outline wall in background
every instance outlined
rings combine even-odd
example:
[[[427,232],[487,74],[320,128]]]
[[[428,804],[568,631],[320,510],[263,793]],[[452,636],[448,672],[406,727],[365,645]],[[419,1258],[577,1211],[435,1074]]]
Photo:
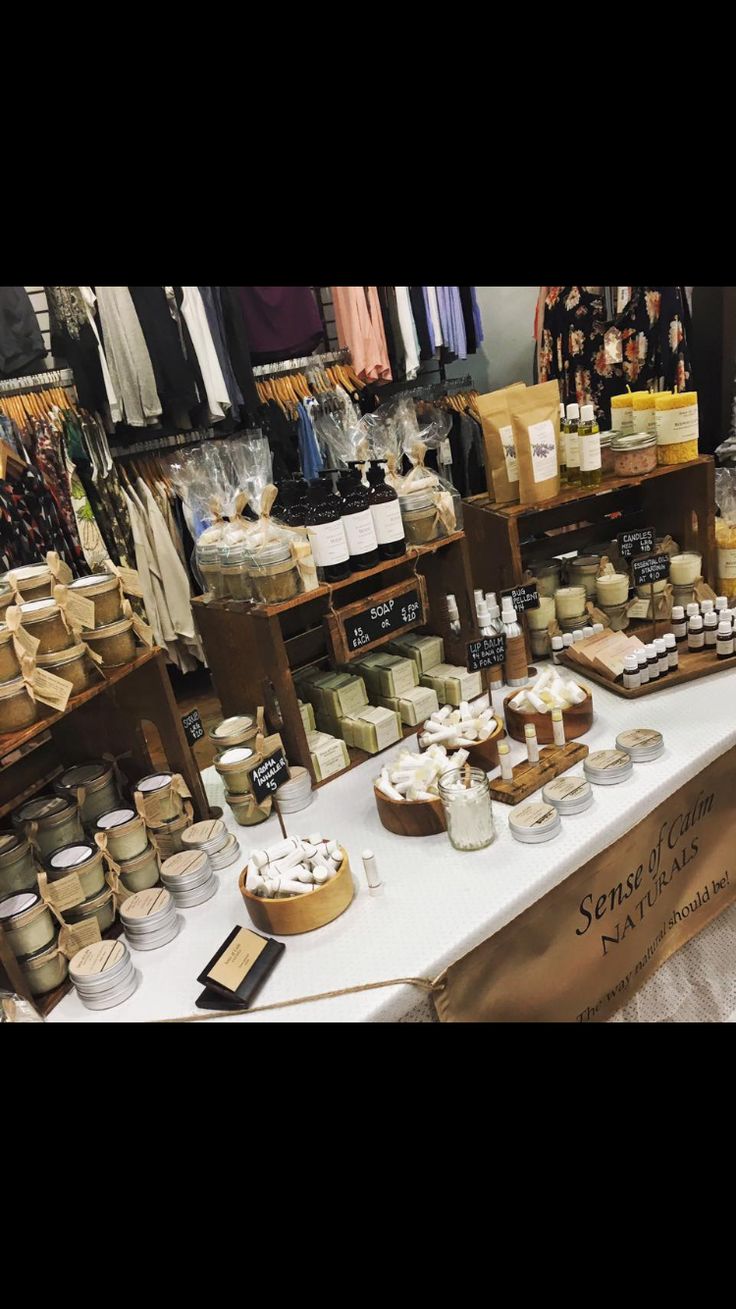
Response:
[[[539,292],[539,287],[487,287],[478,286],[476,290],[484,328],[485,340],[481,351],[464,361],[459,361],[448,368],[448,377],[459,376],[470,373],[478,390],[483,394],[516,381],[522,381],[529,385],[533,383],[533,362],[534,352],[533,331],[535,308]]]

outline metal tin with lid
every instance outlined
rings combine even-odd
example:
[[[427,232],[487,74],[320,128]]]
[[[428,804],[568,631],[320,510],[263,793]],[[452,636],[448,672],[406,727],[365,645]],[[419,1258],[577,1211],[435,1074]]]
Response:
[[[14,892],[37,889],[37,865],[31,844],[25,836],[16,831],[0,831],[0,899]]]
[[[661,756],[665,748],[663,734],[655,729],[632,729],[620,733],[616,741],[617,749],[626,752],[634,762],[644,762],[653,760]]]
[[[129,951],[122,940],[95,942],[81,950],[69,962],[69,976],[82,1003],[91,1010],[102,1010],[115,1007],[130,997],[135,991],[138,980]]]
[[[17,958],[26,956],[46,947],[55,936],[55,925],[53,917],[48,907],[38,894],[32,891],[21,891],[7,897],[0,902],[0,927],[4,932],[8,945]]]
[[[195,823],[182,834],[182,841],[184,848],[189,850],[196,849],[203,851],[208,855],[216,853],[224,848],[230,835],[224,822],[219,819],[211,819]]]
[[[68,589],[93,603],[95,611],[95,628],[112,624],[121,619],[123,615],[121,589],[118,577],[105,573],[76,579],[70,583]]]
[[[579,813],[588,809],[593,803],[594,799],[592,789],[588,781],[581,775],[574,775],[566,774],[551,780],[544,788],[542,794],[543,800],[548,804],[553,805],[561,816]]]
[[[533,844],[545,842],[552,839],[560,833],[562,826],[559,814],[554,805],[533,801],[513,810],[509,816],[509,828],[513,836],[520,842]]]
[[[97,831],[105,834],[107,851],[116,862],[133,859],[147,849],[149,843],[145,820],[131,807],[123,807],[114,809],[101,815],[96,823]]]
[[[633,762],[630,755],[625,751],[617,749],[610,749],[590,753],[583,762],[584,773],[589,781],[597,785],[614,785],[624,781],[633,774]]]
[[[225,844],[221,850],[209,856],[210,863],[213,870],[220,871],[231,866],[240,858],[241,851],[239,843],[235,835],[229,833]]]
[[[112,809],[121,802],[112,766],[104,761],[90,761],[67,768],[54,785],[54,790],[59,794],[77,799],[80,788],[84,790],[84,798],[81,804],[82,822],[88,826],[94,826],[100,815]]]
[[[157,949],[173,940],[179,929],[179,920],[176,913],[176,905],[169,891],[162,887],[138,893],[122,903],[120,907],[120,917],[124,927],[127,941],[134,949],[143,950]]]

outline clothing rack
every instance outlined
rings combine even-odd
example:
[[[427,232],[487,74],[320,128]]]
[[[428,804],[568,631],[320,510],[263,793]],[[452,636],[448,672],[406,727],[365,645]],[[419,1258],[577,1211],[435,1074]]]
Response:
[[[110,446],[110,453],[115,458],[145,454],[158,454],[175,449],[199,444],[211,439],[226,440],[241,437],[253,438],[262,436],[261,428],[250,428],[235,432],[223,433],[211,428],[179,433],[151,441],[139,442],[124,446]]]
[[[332,352],[312,355],[303,357],[255,367],[253,373],[255,378],[279,376],[291,372],[302,371],[311,367],[325,367],[335,364],[349,364],[351,361],[350,350],[345,348]]]
[[[0,381],[0,396],[9,396],[44,390],[53,387],[69,387],[74,385],[74,377],[71,369],[59,369]]]

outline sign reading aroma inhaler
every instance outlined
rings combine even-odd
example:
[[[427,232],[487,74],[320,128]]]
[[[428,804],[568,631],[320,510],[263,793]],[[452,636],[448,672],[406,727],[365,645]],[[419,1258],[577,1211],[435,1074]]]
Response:
[[[435,997],[438,1013],[443,1021],[515,1021],[584,1022],[604,1020],[619,1008],[657,968],[736,900],[736,750],[732,748],[670,797],[611,846],[593,858],[516,919],[447,970],[444,990]]]

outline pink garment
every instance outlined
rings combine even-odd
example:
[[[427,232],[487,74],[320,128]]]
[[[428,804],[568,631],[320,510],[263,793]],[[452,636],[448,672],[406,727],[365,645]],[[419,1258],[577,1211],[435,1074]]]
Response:
[[[348,348],[351,353],[353,367],[360,378],[365,381],[392,380],[383,321],[376,287],[331,287],[339,345]]]

